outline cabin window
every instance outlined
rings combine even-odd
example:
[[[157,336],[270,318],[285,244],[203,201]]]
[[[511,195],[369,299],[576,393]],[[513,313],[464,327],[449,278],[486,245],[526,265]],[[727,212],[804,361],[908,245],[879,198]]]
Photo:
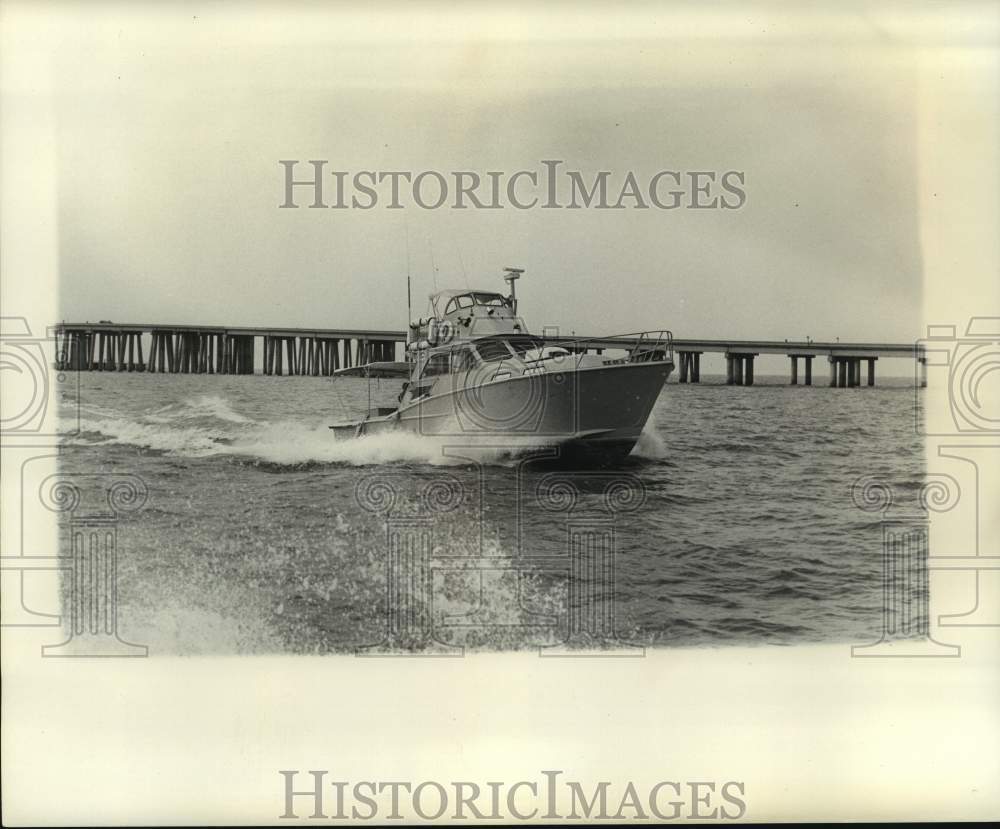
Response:
[[[421,379],[428,377],[449,373],[449,354],[444,353],[431,356],[425,365],[421,374]]]
[[[465,371],[474,368],[476,364],[475,354],[469,349],[462,349],[452,355],[452,372],[458,372]]]
[[[544,340],[537,340],[530,338],[520,338],[510,342],[511,347],[517,356],[523,356],[527,351],[541,348],[544,344]]]
[[[510,351],[505,341],[501,340],[485,340],[477,343],[475,347],[481,358],[487,362],[507,359],[512,356]]]
[[[495,294],[475,294],[475,298],[478,304],[491,307],[508,307],[508,301],[503,296]]]
[[[474,303],[472,296],[468,295],[461,295],[451,299],[447,304],[444,313],[446,315],[460,309],[466,309],[472,307]]]

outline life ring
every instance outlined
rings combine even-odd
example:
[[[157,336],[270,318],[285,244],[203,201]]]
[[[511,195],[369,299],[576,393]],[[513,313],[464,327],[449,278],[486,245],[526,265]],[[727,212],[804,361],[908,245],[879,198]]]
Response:
[[[450,320],[445,320],[434,326],[434,334],[433,345],[439,345],[446,344],[451,341],[454,332]]]

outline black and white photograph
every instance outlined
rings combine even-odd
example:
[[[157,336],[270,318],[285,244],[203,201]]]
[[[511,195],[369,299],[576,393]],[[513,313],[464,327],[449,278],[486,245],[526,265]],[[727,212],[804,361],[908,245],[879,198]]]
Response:
[[[1000,818],[1000,94],[1000,13],[995,3],[416,3],[11,2],[0,4],[0,293],[3,824],[8,825],[488,824],[985,820]]]

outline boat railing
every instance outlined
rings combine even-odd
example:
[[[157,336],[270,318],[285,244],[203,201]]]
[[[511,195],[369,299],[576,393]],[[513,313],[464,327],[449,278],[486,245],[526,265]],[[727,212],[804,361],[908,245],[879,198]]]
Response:
[[[661,360],[673,362],[673,338],[670,330],[653,330],[590,338],[578,337],[550,337],[542,335],[526,335],[546,349],[558,348],[569,354],[548,354],[525,360],[525,355],[518,354],[529,372],[550,360],[557,360],[564,365],[568,363],[574,369],[579,368],[585,356],[594,352],[621,351],[621,356],[605,357],[604,363],[608,365],[648,362]],[[503,374],[505,369],[509,372],[516,361],[512,362],[513,355],[508,354],[498,359],[485,359],[492,372],[491,381],[495,381]],[[443,357],[451,365],[455,354],[467,350],[472,343],[454,343],[447,346],[436,346],[432,352],[439,358]],[[434,373],[455,373],[454,369]]]
[[[557,338],[539,337],[547,347],[559,347],[577,356],[576,363],[579,367],[581,357],[591,351],[622,350],[626,354],[613,361],[625,364],[660,360],[673,361],[673,336],[670,330],[651,330],[591,338],[565,337]]]

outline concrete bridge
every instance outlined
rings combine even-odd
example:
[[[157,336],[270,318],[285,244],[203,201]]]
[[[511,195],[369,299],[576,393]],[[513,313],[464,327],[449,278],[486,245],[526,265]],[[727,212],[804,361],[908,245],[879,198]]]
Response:
[[[802,384],[813,385],[813,360],[817,357],[825,357],[829,367],[829,386],[852,387],[861,385],[861,364],[865,362],[867,370],[866,384],[870,387],[875,385],[875,364],[880,356],[915,359],[920,367],[920,384],[926,387],[926,360],[922,346],[911,344],[796,341],[763,341],[674,339],[673,344],[679,359],[679,382],[700,382],[700,357],[704,352],[725,354],[727,369],[727,384],[752,385],[754,377],[754,358],[762,354],[788,356],[790,363],[790,384],[795,385],[800,382],[799,361],[803,367]]]
[[[97,323],[61,323],[56,326],[57,368],[70,371],[128,371],[166,373],[253,374],[259,371],[266,375],[330,376],[337,370],[373,361],[402,359],[406,331],[361,329],[320,329],[143,324],[122,324],[105,321]],[[921,385],[926,385],[926,362],[922,346],[912,344],[797,341],[673,339],[660,345],[666,354],[676,354],[679,383],[700,383],[702,353],[716,353],[725,355],[728,385],[753,385],[755,358],[760,355],[786,355],[790,360],[790,384],[813,385],[813,360],[819,356],[828,362],[830,387],[852,387],[862,385],[862,362],[866,363],[866,385],[875,385],[875,362],[881,357],[910,358],[921,366]],[[541,338],[578,352],[633,348],[643,342],[638,336],[609,337],[545,336]]]

